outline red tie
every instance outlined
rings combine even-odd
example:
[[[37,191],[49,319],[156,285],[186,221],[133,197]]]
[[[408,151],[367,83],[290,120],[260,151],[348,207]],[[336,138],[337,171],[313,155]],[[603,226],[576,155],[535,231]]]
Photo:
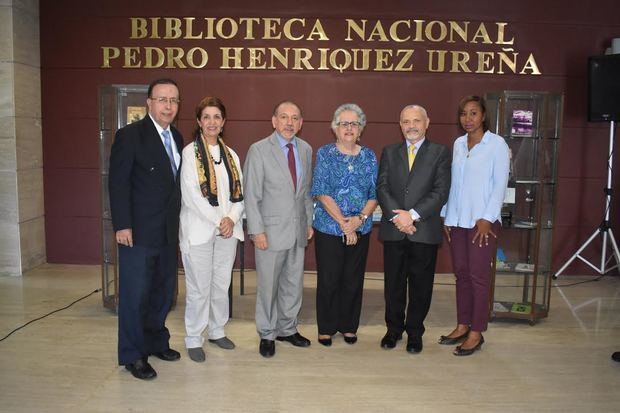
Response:
[[[288,165],[289,169],[292,179],[294,187],[295,193],[296,191],[297,178],[296,175],[296,166],[294,153],[293,146],[290,142],[286,146],[288,149]]]

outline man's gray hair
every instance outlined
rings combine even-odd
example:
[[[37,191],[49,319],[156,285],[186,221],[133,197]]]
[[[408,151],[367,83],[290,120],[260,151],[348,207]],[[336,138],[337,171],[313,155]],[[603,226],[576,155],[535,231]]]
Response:
[[[426,110],[423,106],[416,104],[411,104],[406,106],[401,110],[401,112],[399,118],[399,120],[401,116],[402,118],[402,114],[405,110],[410,109],[415,109],[413,108],[420,110],[424,116],[424,117],[428,119],[428,115]]]

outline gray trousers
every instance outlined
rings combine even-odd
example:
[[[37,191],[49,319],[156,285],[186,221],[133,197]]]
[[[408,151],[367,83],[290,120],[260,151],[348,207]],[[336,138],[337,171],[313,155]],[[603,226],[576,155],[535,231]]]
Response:
[[[261,339],[273,340],[278,336],[287,336],[297,333],[297,318],[302,304],[303,284],[303,272],[305,248],[300,248],[296,245],[289,249],[281,251],[260,250],[255,247],[255,254],[257,273],[256,321],[257,331]]]

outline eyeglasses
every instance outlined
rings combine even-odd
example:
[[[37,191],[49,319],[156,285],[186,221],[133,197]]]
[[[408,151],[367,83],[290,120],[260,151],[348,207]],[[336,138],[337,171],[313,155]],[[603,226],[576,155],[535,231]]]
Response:
[[[348,129],[350,126],[352,129],[356,129],[360,127],[361,125],[361,123],[356,121],[351,122],[345,121],[340,121],[342,122],[338,122],[337,125],[343,128]]]
[[[157,102],[162,104],[166,104],[170,103],[172,105],[177,105],[179,104],[181,100],[178,98],[157,97],[151,97],[150,99]]]

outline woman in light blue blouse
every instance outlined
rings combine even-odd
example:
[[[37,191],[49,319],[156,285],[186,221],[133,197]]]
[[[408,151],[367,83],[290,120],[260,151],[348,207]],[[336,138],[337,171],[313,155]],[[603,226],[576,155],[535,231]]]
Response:
[[[331,126],[337,141],[319,148],[313,176],[312,196],[317,200],[313,225],[315,232],[315,247],[317,267],[317,307],[318,341],[324,346],[332,345],[332,336],[339,332],[343,333],[345,342],[352,344],[356,343],[361,308],[364,276],[372,221],[370,217],[377,205],[376,194],[376,183],[378,168],[376,156],[372,150],[358,143],[366,122],[366,116],[357,104],[343,104],[335,111]]]
[[[484,100],[477,96],[468,96],[459,103],[459,126],[467,133],[456,139],[453,149],[452,179],[448,202],[445,207],[444,229],[450,245],[454,272],[456,277],[457,315],[457,326],[449,335],[440,337],[439,343],[447,345],[463,343],[456,347],[453,354],[459,356],[468,356],[480,349],[485,340],[481,333],[486,331],[488,322],[491,261],[494,255],[501,222],[501,210],[508,180],[509,170],[509,148],[502,137],[489,131],[486,122],[486,110]]]

